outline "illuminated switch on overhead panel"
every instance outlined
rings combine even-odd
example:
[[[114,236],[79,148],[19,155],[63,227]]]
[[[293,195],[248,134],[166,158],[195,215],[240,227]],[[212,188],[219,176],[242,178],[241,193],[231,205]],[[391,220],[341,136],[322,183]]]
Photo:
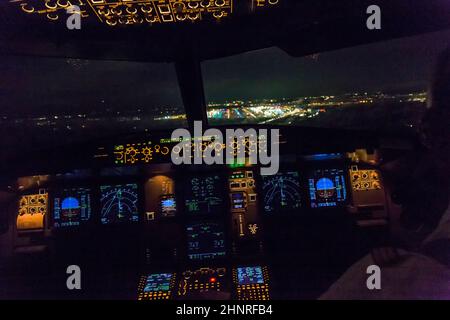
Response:
[[[45,16],[50,20],[59,20],[66,10],[69,4],[73,4],[80,7],[80,14],[82,18],[87,18],[93,13],[101,23],[113,26],[137,25],[146,22],[151,24],[156,23],[170,23],[185,22],[189,21],[194,22],[209,19],[219,20],[231,16],[234,9],[232,0],[69,0],[35,0],[34,2],[30,0],[10,0],[10,2],[14,2],[19,4],[19,9],[25,13],[30,14],[36,14]],[[269,7],[277,4],[279,0],[252,0],[252,9]]]
[[[218,7],[221,7],[226,5],[228,3],[224,0],[216,0],[215,3]]]
[[[165,22],[172,22],[173,20],[173,19],[172,15],[162,15],[162,21]]]
[[[266,2],[266,0],[254,0],[255,3],[257,7],[261,7],[265,6]]]
[[[257,7],[264,7],[269,5],[269,6],[278,4],[279,2],[279,0],[254,0],[254,5],[255,3]]]
[[[161,14],[165,15],[170,14],[171,14],[171,10],[169,6],[170,5],[159,5],[158,7]]]
[[[190,1],[188,4],[188,7],[192,9],[194,9],[198,8],[199,4],[199,3],[194,1]]]

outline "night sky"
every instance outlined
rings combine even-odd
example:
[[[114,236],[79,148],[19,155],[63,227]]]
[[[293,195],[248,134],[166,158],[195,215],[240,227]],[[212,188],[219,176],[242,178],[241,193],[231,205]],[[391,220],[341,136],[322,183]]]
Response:
[[[320,54],[316,59],[308,58],[293,58],[277,48],[272,48],[203,63],[203,70],[207,100],[217,102],[235,99],[274,98],[347,93],[348,92],[378,91],[397,92],[426,89],[437,54],[450,44],[450,31],[446,31],[414,37],[346,49]],[[178,106],[182,105],[173,64],[160,64],[106,61],[70,61],[63,59],[20,57],[2,57],[0,64],[0,115],[43,115],[55,112],[60,114],[109,109],[124,110],[141,108],[143,112],[159,106]]]
[[[433,70],[436,58],[440,52],[450,45],[450,30],[444,32],[432,33],[414,37],[393,40],[320,54],[316,60],[311,58],[293,58],[276,47],[205,63],[203,68],[206,94],[209,101],[222,101],[232,98],[237,99],[293,97],[315,95],[340,94],[350,92],[374,92],[378,91],[397,92],[426,89]]]
[[[25,114],[41,115],[47,112],[59,114],[66,112],[87,112],[95,109],[102,111],[108,108],[115,110],[141,109],[146,110],[156,106],[169,106],[173,105],[182,106],[175,71],[173,64],[138,63],[134,62],[72,60],[56,58],[22,57],[4,57],[0,64],[1,81],[0,86],[0,114]]]

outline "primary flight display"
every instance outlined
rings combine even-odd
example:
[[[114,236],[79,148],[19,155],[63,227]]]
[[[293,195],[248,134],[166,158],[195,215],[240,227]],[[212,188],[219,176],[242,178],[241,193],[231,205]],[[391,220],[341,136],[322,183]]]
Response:
[[[87,188],[68,188],[55,193],[53,200],[53,226],[56,228],[78,226],[88,221],[91,216],[91,190]]]

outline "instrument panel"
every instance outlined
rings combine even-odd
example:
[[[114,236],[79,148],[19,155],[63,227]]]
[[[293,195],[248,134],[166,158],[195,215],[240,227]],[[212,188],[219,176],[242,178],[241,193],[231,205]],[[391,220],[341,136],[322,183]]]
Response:
[[[328,168],[324,169],[316,169],[310,172],[308,179],[310,204],[311,204],[311,208],[335,207],[342,206],[347,200],[347,189],[344,171],[343,169]]]
[[[177,298],[182,299],[199,299],[213,293],[218,298],[225,298],[230,290],[229,274],[226,267],[203,267],[203,268],[184,270],[178,278],[176,273],[151,273],[140,277],[138,288],[138,300],[164,300]],[[254,300],[261,301],[270,299],[269,274],[267,266],[246,266],[232,268],[232,283],[233,298],[237,300]],[[219,293],[223,293],[222,297]]]
[[[227,283],[226,278],[227,272],[226,268],[221,267],[217,268],[204,267],[194,270],[188,270],[182,273],[181,278],[178,285],[178,290],[177,292],[179,297],[188,298],[201,298],[201,295],[211,292],[219,292],[223,290],[227,289]]]
[[[78,13],[81,19],[93,19],[112,28],[119,27],[146,25],[173,24],[194,23],[206,20],[219,21],[226,19],[234,15],[236,10],[236,3],[232,0],[113,0],[49,0],[44,2],[37,0],[15,0],[19,10],[28,15],[42,16],[46,20],[54,22],[62,19],[67,9]],[[278,6],[278,1],[274,0],[252,0],[249,4],[248,12],[252,13],[264,9],[272,8]]]
[[[231,210],[232,225],[234,230],[233,233],[234,238],[242,239],[259,236],[260,218],[258,214],[258,205],[257,186],[254,171],[250,169],[242,169],[240,170],[233,170],[229,176],[229,183]]]
[[[79,226],[84,223],[88,222],[91,216],[92,209],[91,206],[91,190],[88,188],[72,188],[70,189],[65,189],[61,191],[56,191],[53,200],[53,226],[56,228],[62,228],[66,227]]]
[[[44,227],[45,221],[44,219],[47,213],[48,209],[48,193],[41,189],[38,194],[29,194],[21,196],[19,203],[19,212],[18,212],[16,225],[18,230],[24,231],[29,230],[42,230]]]
[[[139,282],[138,289],[138,300],[166,300],[171,298],[175,283],[176,274],[172,273],[156,273],[142,276]]]
[[[321,155],[320,160],[313,159],[300,163],[292,163],[282,166],[277,174],[269,176],[261,175],[257,166],[246,165],[223,167],[218,170],[191,170],[178,169],[171,166],[153,167],[142,173],[120,177],[100,177],[89,183],[43,189],[37,195],[23,195],[18,218],[18,228],[23,225],[22,216],[39,214],[39,220],[35,227],[58,230],[59,235],[71,228],[81,231],[86,224],[102,228],[104,237],[113,237],[114,241],[110,248],[102,247],[102,251],[111,251],[115,254],[105,253],[104,257],[130,257],[133,247],[145,251],[145,260],[142,264],[137,289],[137,300],[197,299],[205,297],[213,293],[223,298],[227,293],[233,298],[239,300],[270,300],[273,296],[271,261],[267,257],[273,248],[269,242],[280,242],[291,241],[285,234],[283,228],[300,223],[306,218],[328,216],[319,214],[325,212],[332,214],[338,209],[355,214],[357,219],[386,218],[386,213],[383,183],[380,172],[375,169],[335,158],[331,160]],[[266,232],[283,232],[281,236],[267,236]],[[128,231],[122,235],[116,231],[126,225]],[[47,211],[51,212],[50,224],[45,224]],[[130,245],[130,236],[139,240]],[[295,250],[295,240],[292,242],[289,250]],[[113,229],[107,229],[108,225],[118,226]],[[116,233],[108,235],[108,230]]]
[[[201,223],[194,223],[186,225],[186,233],[188,249],[188,258],[191,260],[202,260],[213,259],[225,256],[225,232],[223,226],[218,223],[212,222],[207,223],[203,222]]]
[[[262,176],[263,184],[262,193],[263,191],[264,207],[264,211],[267,213],[276,213],[292,211],[301,208],[301,187],[298,172],[290,171],[292,172],[281,173],[271,176]]]
[[[218,191],[223,187],[223,183],[221,183],[221,178],[217,175],[208,175],[206,176],[196,176],[186,180],[185,183],[185,191],[186,197],[185,203],[188,213],[193,214],[212,214],[220,210],[223,205],[224,201],[223,197],[220,196],[221,192]]]
[[[137,184],[127,184],[125,185],[105,185],[100,187],[101,195],[101,220],[102,224],[113,224],[125,222],[136,222],[139,220],[138,197],[138,188]]]
[[[236,287],[236,295],[238,300],[269,300],[270,298],[269,275],[268,268],[264,266],[251,266],[249,267],[238,267],[233,270],[233,277],[234,283]]]

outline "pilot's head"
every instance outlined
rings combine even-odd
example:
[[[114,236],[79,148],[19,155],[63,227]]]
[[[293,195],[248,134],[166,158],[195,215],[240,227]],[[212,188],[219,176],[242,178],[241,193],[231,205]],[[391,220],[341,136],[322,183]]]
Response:
[[[404,243],[408,243],[412,245],[419,245],[426,236],[435,229],[449,205],[450,193],[450,48],[442,53],[438,60],[436,71],[429,90],[428,107],[421,124],[421,141],[424,148],[420,148],[419,153],[414,161],[401,162],[395,167],[400,173],[401,179],[394,181],[393,194],[402,206],[402,213],[399,219],[391,219],[392,223],[395,227],[394,235]]]
[[[438,163],[443,169],[447,169],[442,175],[448,174],[446,178],[450,175],[450,146],[450,46],[441,55],[438,60],[433,81],[431,82],[431,86],[429,92],[428,109],[422,121],[422,140],[424,145],[437,157]]]

